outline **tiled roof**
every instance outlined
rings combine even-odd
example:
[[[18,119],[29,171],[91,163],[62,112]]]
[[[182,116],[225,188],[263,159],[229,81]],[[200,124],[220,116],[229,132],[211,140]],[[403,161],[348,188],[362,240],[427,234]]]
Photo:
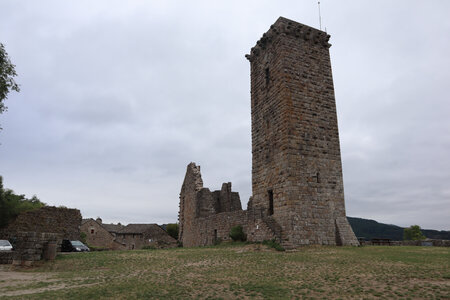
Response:
[[[137,234],[147,232],[149,231],[162,230],[157,224],[129,224],[123,228],[119,233]]]
[[[156,224],[129,224],[122,229],[118,234],[143,234],[147,238],[151,238],[159,243],[163,243],[169,245],[176,245],[176,240],[171,237],[166,231]]]
[[[117,233],[121,231],[125,226],[124,225],[116,224],[101,224],[106,230],[110,232]]]

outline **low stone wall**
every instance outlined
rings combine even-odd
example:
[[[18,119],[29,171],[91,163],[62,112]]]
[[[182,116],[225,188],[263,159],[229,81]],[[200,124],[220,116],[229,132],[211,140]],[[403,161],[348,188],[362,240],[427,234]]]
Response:
[[[401,241],[397,242],[401,245],[406,246],[429,246],[446,247],[450,247],[450,240],[445,240],[429,239],[431,240],[415,241]]]
[[[433,244],[433,246],[450,247],[450,240],[432,240]]]
[[[55,233],[18,232],[13,232],[15,233],[10,233],[5,236],[11,243],[15,249],[12,253],[12,260],[8,260],[7,263],[11,263],[17,265],[22,265],[29,266],[33,264],[33,262],[38,261],[44,258],[45,253],[48,259],[53,259],[61,245],[63,235]],[[58,249],[51,249],[55,247]]]
[[[260,216],[252,211],[240,210],[241,211],[225,212],[216,214],[203,218],[197,218],[193,220],[192,225],[184,240],[183,246],[191,247],[192,246],[203,246],[212,245],[218,241],[225,241],[230,240],[229,234],[232,227],[239,225],[243,227],[243,231],[247,236],[247,240],[253,242],[260,242],[273,239],[277,237],[266,221]]]
[[[430,240],[416,241],[390,241],[389,244],[384,245],[386,246],[425,246],[446,247],[450,247],[450,240],[448,240],[428,239]],[[371,241],[365,241],[361,243],[362,246],[369,245],[373,245]]]
[[[13,260],[13,256],[15,253],[15,251],[0,251],[0,264],[11,264]]]

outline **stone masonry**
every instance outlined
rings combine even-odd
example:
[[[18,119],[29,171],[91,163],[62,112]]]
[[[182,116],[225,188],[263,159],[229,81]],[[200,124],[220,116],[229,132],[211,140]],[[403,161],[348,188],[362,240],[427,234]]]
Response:
[[[100,218],[95,219],[89,218],[91,219],[83,219],[80,227],[80,231],[86,235],[86,244],[90,247],[94,247],[107,249],[118,250],[126,249],[126,247],[120,243],[116,241],[116,234],[107,230],[107,227],[104,225],[111,225],[109,224],[103,224]],[[124,227],[123,225],[119,227]]]
[[[228,240],[230,231],[233,226],[241,225],[246,233],[249,241],[259,241],[275,239],[279,236],[280,228],[269,228],[276,225],[272,224],[270,217],[264,219],[261,211],[255,211],[250,208],[246,210],[242,210],[239,194],[231,191],[231,183],[224,183],[221,190],[212,192],[208,188],[204,188],[199,166],[194,163],[190,163],[187,167],[186,175],[183,184],[180,195],[179,232],[179,239],[185,247],[213,245],[216,242],[222,240]]]
[[[10,234],[17,232],[55,233],[60,234],[63,239],[79,240],[80,236],[80,227],[82,218],[79,210],[70,208],[46,206],[41,208],[19,214],[15,220],[8,224],[7,228],[1,231]]]
[[[47,206],[38,209],[22,213],[4,229],[0,231],[0,239],[6,239],[11,242],[15,250],[12,255],[12,263],[16,264],[31,265],[34,261],[38,261],[48,256],[48,251],[54,252],[52,256],[56,255],[56,250],[60,248],[61,243],[63,239],[79,240],[80,236],[81,215],[79,210],[60,207],[55,207]]]
[[[229,210],[228,220],[243,226],[251,240],[253,228],[261,228],[258,223],[263,223],[269,228],[264,239],[270,239],[273,235],[287,248],[311,244],[338,245],[359,245],[357,240],[346,218],[344,199],[342,170],[336,109],[328,41],[330,36],[324,32],[290,20],[280,17],[263,36],[247,56],[251,67],[252,166],[252,197],[247,211]],[[180,197],[180,238],[186,246],[209,244],[219,236],[217,231],[210,232],[222,218],[213,201],[199,201],[202,188],[200,173],[190,164],[188,169]],[[186,183],[192,184],[187,188]]]
[[[49,258],[53,260],[56,256],[56,250],[61,247],[62,235],[58,233],[38,232],[28,232],[20,231],[9,234],[4,234],[2,238],[9,240],[14,245],[14,251],[10,252],[10,259],[2,261],[0,263],[9,264],[11,263],[17,265],[31,266],[34,262],[45,258],[49,259],[46,253],[53,248],[53,255]]]

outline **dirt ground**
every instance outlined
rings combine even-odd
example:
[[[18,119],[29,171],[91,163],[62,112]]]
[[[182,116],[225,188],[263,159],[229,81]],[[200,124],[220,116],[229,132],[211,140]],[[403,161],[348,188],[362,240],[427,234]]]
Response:
[[[61,279],[52,278],[50,274],[27,272],[26,268],[20,267],[20,268],[9,265],[0,265],[0,296],[16,296],[39,293],[46,291],[52,291],[67,288],[66,284],[62,283],[57,283]],[[35,286],[37,288],[25,289],[16,289],[20,286]],[[42,287],[37,287],[37,285],[48,284],[48,286]],[[78,285],[75,287],[88,286],[93,284],[86,284],[84,285]]]

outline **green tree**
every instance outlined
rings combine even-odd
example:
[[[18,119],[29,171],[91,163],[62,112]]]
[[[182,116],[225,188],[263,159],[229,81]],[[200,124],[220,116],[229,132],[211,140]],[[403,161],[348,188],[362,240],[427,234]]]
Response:
[[[175,223],[176,224],[168,224],[166,228],[167,233],[172,237],[177,240],[178,240],[179,229],[179,225]]]
[[[7,107],[5,106],[4,101],[7,97],[10,91],[13,90],[19,93],[20,88],[13,78],[18,75],[15,70],[15,65],[11,63],[11,61],[5,49],[4,45],[0,42],[0,114],[6,111]]]
[[[405,228],[404,231],[403,239],[406,240],[422,240],[426,238],[421,231],[421,229],[419,225],[413,225],[408,228]]]
[[[43,203],[34,195],[31,199],[27,199],[24,195],[19,195],[15,194],[13,190],[3,188],[3,179],[0,175],[0,228],[4,228],[21,213],[27,211],[39,208],[45,206],[45,203]]]

